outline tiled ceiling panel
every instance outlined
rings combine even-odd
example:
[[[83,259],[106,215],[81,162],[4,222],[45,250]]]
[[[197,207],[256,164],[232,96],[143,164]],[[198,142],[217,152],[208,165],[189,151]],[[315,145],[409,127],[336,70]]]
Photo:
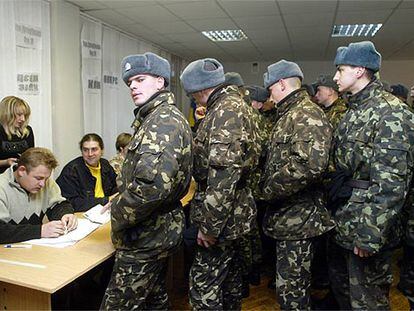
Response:
[[[333,61],[337,47],[357,41],[371,40],[376,44],[384,59],[392,60],[405,59],[414,59],[414,0],[234,0],[66,0],[77,6],[87,14],[165,49],[191,60],[202,55],[236,61],[249,61],[253,59],[266,61],[278,58],[301,60],[322,60]],[[331,38],[330,34],[334,24],[373,23],[384,23],[375,38],[356,37],[352,38]],[[204,30],[224,30],[241,28],[248,37],[247,41],[235,43],[211,42],[200,33]]]

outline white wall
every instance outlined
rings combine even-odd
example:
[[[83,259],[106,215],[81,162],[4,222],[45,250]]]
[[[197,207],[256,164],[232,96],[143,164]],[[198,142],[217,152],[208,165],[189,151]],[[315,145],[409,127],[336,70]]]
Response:
[[[381,75],[381,79],[391,84],[402,83],[408,87],[414,85],[414,60],[407,61],[383,61],[380,73]],[[263,85],[263,74],[266,70],[268,65],[273,62],[258,62],[258,73],[252,73],[252,62],[248,63],[223,63],[224,69],[226,72],[231,71],[235,71],[241,74],[246,85],[250,84]],[[333,62],[311,61],[297,61],[303,72],[305,77],[304,82],[307,83],[311,83],[316,80],[319,74],[334,74],[335,69]]]
[[[76,156],[80,154],[78,143],[83,133],[83,123],[81,99],[80,60],[80,13],[77,7],[63,1],[51,1],[51,52],[52,74],[52,120],[54,152],[60,164],[55,173],[58,174],[65,164]]]

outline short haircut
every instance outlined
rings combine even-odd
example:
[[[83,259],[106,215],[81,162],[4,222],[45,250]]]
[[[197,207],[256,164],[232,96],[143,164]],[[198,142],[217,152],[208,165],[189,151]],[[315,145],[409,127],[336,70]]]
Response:
[[[287,81],[288,85],[294,88],[300,88],[302,84],[301,81],[302,80],[298,77],[288,77],[290,78],[286,78],[283,80]]]
[[[102,139],[98,134],[94,133],[89,133],[85,135],[84,135],[79,143],[80,150],[82,151],[83,145],[85,142],[92,141],[98,142],[99,145],[102,150],[104,149],[104,144]]]
[[[29,129],[27,128],[31,111],[30,107],[27,102],[20,98],[15,96],[7,96],[2,99],[0,103],[0,123],[5,126],[5,131],[9,140],[12,139],[12,135],[16,135],[19,137],[25,137],[29,135]],[[23,113],[25,117],[25,121],[21,129],[17,129],[13,126],[15,121],[17,113]]]
[[[58,162],[53,154],[49,149],[38,147],[34,147],[26,150],[22,154],[18,160],[17,167],[24,166],[29,173],[32,169],[37,167],[42,164],[50,170],[54,169],[58,166]]]
[[[128,133],[122,133],[118,135],[116,141],[116,149],[119,153],[121,150],[121,148],[125,148],[128,145],[132,138],[132,135]]]

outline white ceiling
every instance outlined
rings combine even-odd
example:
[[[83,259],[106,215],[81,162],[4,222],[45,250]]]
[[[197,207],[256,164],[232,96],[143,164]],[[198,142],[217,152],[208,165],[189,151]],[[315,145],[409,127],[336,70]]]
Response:
[[[414,0],[327,0],[321,1],[305,0],[136,0],[70,0],[70,2],[80,7],[81,11],[143,39],[152,42],[170,52],[190,60],[203,57],[214,57],[224,61],[236,62],[253,61],[266,61],[283,58],[294,60],[332,60],[338,46],[346,45],[350,42],[366,40],[368,38],[331,38],[330,34],[334,24],[371,23],[382,23],[383,26],[374,38],[370,38],[375,44],[385,60],[401,60],[414,59]],[[247,41],[213,43],[200,33],[205,30],[220,30],[222,29],[242,29],[248,37]]]

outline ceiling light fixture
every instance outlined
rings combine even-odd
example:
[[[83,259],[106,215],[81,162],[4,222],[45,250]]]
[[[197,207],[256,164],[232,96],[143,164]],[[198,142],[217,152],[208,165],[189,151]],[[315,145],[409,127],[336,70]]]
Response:
[[[217,42],[221,41],[222,42],[241,41],[247,39],[247,37],[243,32],[242,30],[238,29],[236,30],[220,30],[206,31],[202,31],[202,34],[212,41]]]
[[[331,36],[334,37],[350,37],[357,36],[374,37],[375,35],[379,30],[382,26],[382,24],[349,24],[347,25],[334,25]]]

